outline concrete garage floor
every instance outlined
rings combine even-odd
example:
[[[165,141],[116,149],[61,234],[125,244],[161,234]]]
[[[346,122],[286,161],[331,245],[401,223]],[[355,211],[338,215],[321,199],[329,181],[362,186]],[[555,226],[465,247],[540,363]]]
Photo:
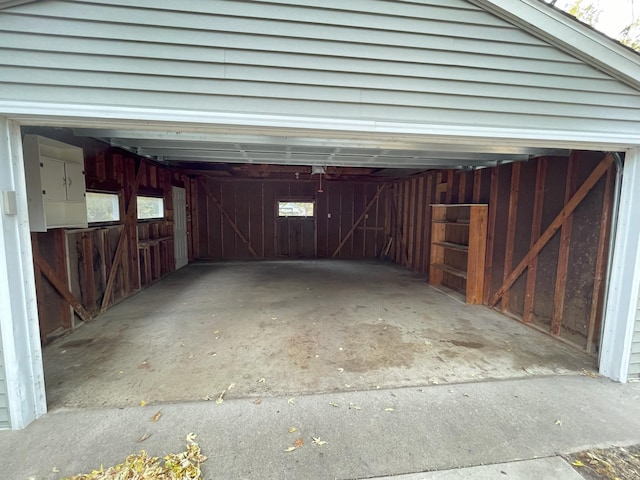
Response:
[[[562,374],[574,374],[595,368],[594,358],[485,307],[464,305],[456,295],[430,287],[424,279],[402,268],[384,263],[325,260],[321,261],[276,261],[191,264],[110,310],[106,314],[44,349],[45,379],[50,410],[66,407],[128,406],[162,402],[215,400],[224,392],[224,398],[294,396],[303,394],[353,391]]]

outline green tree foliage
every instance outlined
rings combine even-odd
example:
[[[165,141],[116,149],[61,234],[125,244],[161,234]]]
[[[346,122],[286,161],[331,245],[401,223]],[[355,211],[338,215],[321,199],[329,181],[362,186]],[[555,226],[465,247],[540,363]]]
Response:
[[[620,6],[620,4],[612,4],[610,0],[571,0],[566,2],[554,0],[544,0],[549,3],[563,9],[583,22],[597,28],[602,14],[606,8],[615,8]],[[629,3],[628,10],[629,8],[627,23],[614,38],[626,45],[640,52],[640,19],[635,15],[639,12],[633,0]]]

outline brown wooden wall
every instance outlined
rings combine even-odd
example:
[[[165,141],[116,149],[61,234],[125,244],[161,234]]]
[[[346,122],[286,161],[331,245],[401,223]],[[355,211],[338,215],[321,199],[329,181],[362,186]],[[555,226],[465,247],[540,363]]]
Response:
[[[30,128],[29,132],[83,147],[85,157],[85,176],[88,191],[112,192],[120,195],[120,222],[112,225],[91,227],[86,229],[54,229],[41,233],[32,233],[32,243],[35,255],[42,257],[54,270],[58,277],[86,310],[91,317],[98,315],[101,309],[108,279],[113,267],[113,261],[120,236],[125,226],[126,208],[133,196],[137,172],[142,167],[140,183],[138,193],[164,197],[165,219],[158,221],[133,222],[126,227],[122,259],[116,271],[113,293],[103,307],[107,308],[128,297],[142,288],[174,270],[172,185],[189,187],[187,179],[172,170],[151,163],[132,154],[91,139],[76,138],[69,130],[48,128]],[[54,288],[36,264],[35,269],[41,332],[43,343],[74,326],[75,320],[69,305]]]
[[[471,172],[448,171],[428,174],[392,184],[394,215],[391,223],[394,241],[392,257],[398,263],[428,275],[431,213],[429,205],[435,203],[489,203],[489,213],[484,304],[489,303],[508,276],[527,254],[535,241],[550,225],[563,208],[603,159],[604,153],[586,152],[573,152],[570,157],[551,157]],[[608,239],[613,191],[614,172],[611,166],[535,258],[533,262],[498,301],[497,308],[590,351],[594,351],[598,342]]]
[[[371,203],[380,184],[373,183],[341,181],[328,181],[323,184],[323,192],[318,192],[318,180],[219,180],[199,178],[191,181],[191,189],[194,196],[190,203],[197,206],[193,214],[193,246],[195,258],[217,260],[252,258],[332,257],[343,238],[348,238],[336,256],[340,258],[374,258],[378,256],[385,240],[390,196],[384,192]],[[289,218],[277,218],[277,201],[287,199],[310,199],[316,201],[316,219],[311,221]],[[347,235],[370,202],[370,208],[350,236]]]

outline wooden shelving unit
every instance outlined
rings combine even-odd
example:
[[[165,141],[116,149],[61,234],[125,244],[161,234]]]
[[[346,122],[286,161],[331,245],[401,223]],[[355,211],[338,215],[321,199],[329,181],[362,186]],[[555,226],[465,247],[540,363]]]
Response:
[[[470,304],[481,304],[483,296],[488,205],[484,204],[433,204],[432,212],[431,260],[429,274],[429,282],[433,285],[443,285],[466,294],[466,302]]]

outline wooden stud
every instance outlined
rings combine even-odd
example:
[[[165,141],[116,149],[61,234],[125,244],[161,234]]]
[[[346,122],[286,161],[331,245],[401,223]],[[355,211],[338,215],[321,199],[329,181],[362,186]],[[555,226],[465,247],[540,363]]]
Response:
[[[219,210],[223,218],[227,221],[238,237],[247,247],[250,252],[254,257],[258,257],[257,253],[252,246],[250,242],[243,234],[231,218],[226,210],[222,206],[220,202],[217,197],[215,197],[207,185],[202,180],[201,184],[204,190],[207,195],[213,202]]]
[[[425,215],[425,207],[426,203],[424,200],[424,187],[425,179],[423,175],[418,179],[417,198],[417,209],[416,232],[417,238],[414,259],[414,268],[420,272],[424,272],[422,265],[422,260],[426,246],[424,243],[423,228],[423,223]]]
[[[93,312],[97,309],[96,296],[95,273],[93,267],[93,248],[92,233],[88,232],[82,232],[81,236],[82,246],[82,254],[83,262],[82,262],[84,281],[82,286],[83,288],[85,302],[88,306],[89,310]]]
[[[470,207],[469,242],[466,285],[466,302],[470,304],[481,304],[483,299],[483,292],[484,272],[486,256],[486,238],[488,215],[488,208],[483,205],[474,205]]]
[[[411,179],[409,183],[410,187],[409,194],[408,219],[408,266],[413,268],[415,254],[414,250],[415,246],[415,225],[416,193],[416,179]]]
[[[137,201],[136,196],[145,168],[145,163],[141,162],[139,166],[135,181],[132,186],[129,200],[126,211],[126,215],[124,219],[123,226],[118,242],[115,254],[111,263],[111,270],[106,285],[100,311],[102,314],[106,311],[112,295],[115,284],[116,274],[125,250],[125,246],[127,238],[127,233],[131,226],[137,222],[136,215],[136,211]]]
[[[402,230],[404,239],[404,244],[406,259],[403,264],[405,266],[409,266],[409,253],[408,249],[409,241],[408,234],[409,236],[409,226],[410,204],[410,181],[404,181],[403,184],[402,213],[403,212]]]
[[[600,179],[606,172],[613,162],[613,158],[611,154],[607,154],[597,166],[582,185],[571,198],[523,259],[513,271],[502,285],[489,301],[489,306],[494,306],[502,296],[515,282],[528,266],[533,258],[539,254],[539,253],[562,225],[568,216],[572,214],[575,209],[582,201]]]
[[[595,351],[594,339],[597,328],[602,307],[602,288],[607,266],[607,247],[609,240],[609,232],[611,220],[612,210],[613,193],[614,167],[611,167],[607,173],[603,203],[596,259],[594,282],[588,327],[587,340],[587,350],[592,353]]]
[[[534,201],[532,219],[532,224],[530,244],[531,249],[540,236],[542,224],[542,219],[547,166],[547,158],[543,157],[538,160],[536,178]],[[523,315],[522,319],[524,323],[530,323],[533,319],[533,307],[534,303],[536,282],[538,257],[536,256],[531,262],[528,269],[527,274]]]
[[[458,203],[462,203],[461,204],[465,203],[466,197],[467,172],[460,172],[459,177]]]
[[[366,206],[364,210],[341,241],[335,251],[333,252],[332,257],[334,258],[337,256],[344,245],[351,237],[354,232],[358,226],[362,221],[367,213],[374,204],[387,185],[383,184],[377,187],[376,193]]]
[[[450,169],[447,173],[446,192],[446,198],[445,202],[446,204],[450,204],[452,203],[453,195],[454,175],[454,171]]]
[[[68,289],[63,279],[60,278],[52,266],[38,254],[34,253],[34,262],[45,277],[58,292],[67,302],[84,322],[88,322],[92,319],[90,314],[86,310],[81,303]]]
[[[474,172],[473,185],[473,203],[480,203],[481,189],[482,170],[475,170]]]
[[[561,234],[558,258],[556,278],[554,293],[554,308],[551,325],[551,334],[555,336],[560,335],[564,309],[565,293],[569,262],[573,215],[569,215],[561,226]],[[564,206],[569,201],[575,190],[575,153],[573,150],[569,158],[565,189]]]
[[[519,192],[519,188],[521,165],[518,161],[512,164],[510,192],[509,199],[507,226],[506,244],[504,265],[503,274],[503,281],[508,277],[513,265],[513,257],[515,245],[515,237],[517,222],[517,213]],[[504,312],[508,310],[510,297],[509,290],[502,296],[501,309]]]
[[[423,272],[429,274],[430,256],[431,232],[432,209],[431,207],[433,191],[434,175],[428,175],[426,181],[426,194],[424,202],[425,204],[425,214],[423,230],[423,241],[422,248],[424,253],[422,266]]]
[[[485,262],[485,273],[484,286],[483,303],[487,304],[489,300],[492,276],[494,241],[496,224],[498,200],[499,172],[498,166],[491,169],[490,186],[490,198],[488,208],[488,215],[487,238]]]

